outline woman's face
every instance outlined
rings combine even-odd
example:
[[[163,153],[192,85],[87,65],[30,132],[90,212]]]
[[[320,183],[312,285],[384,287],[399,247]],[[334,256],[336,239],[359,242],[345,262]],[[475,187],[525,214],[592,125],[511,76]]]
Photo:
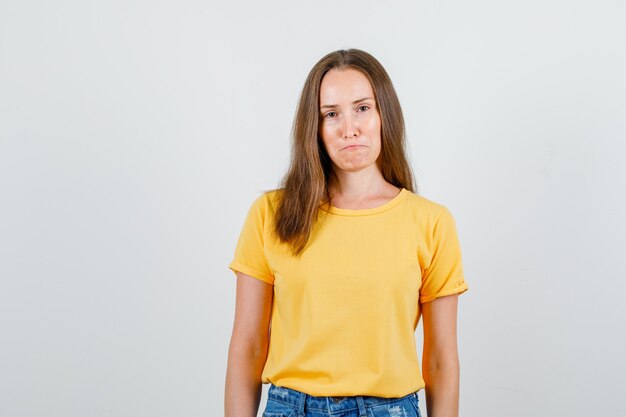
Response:
[[[320,134],[326,150],[332,161],[335,171],[341,170],[350,172],[359,171],[367,168],[378,169],[375,163],[380,153],[381,145],[381,121],[373,90],[368,80],[364,74],[357,70],[349,68],[340,70],[334,69],[327,72],[323,78],[320,87]]]

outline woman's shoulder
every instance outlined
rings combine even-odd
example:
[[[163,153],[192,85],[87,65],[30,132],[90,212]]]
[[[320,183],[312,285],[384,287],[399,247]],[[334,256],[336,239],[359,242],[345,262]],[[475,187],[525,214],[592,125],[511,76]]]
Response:
[[[453,215],[446,205],[441,202],[417,194],[411,193],[408,199],[411,206],[410,210],[412,219],[425,230],[428,230],[441,236],[448,236],[448,238],[454,235],[456,228],[456,222]]]
[[[409,191],[407,201],[410,206],[418,212],[431,216],[439,216],[442,212],[447,211],[447,207],[443,203],[413,192]]]
[[[280,188],[278,189],[274,189],[262,190],[251,203],[251,208],[257,210],[265,212],[273,212],[276,208],[279,200],[284,190]]]

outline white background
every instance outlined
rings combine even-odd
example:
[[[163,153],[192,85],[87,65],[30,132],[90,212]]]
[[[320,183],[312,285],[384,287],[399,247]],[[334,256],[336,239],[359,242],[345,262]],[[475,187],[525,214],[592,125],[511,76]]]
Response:
[[[354,47],[369,51],[386,67],[398,92],[406,119],[410,155],[421,195],[448,206],[457,221],[469,291],[460,297],[461,416],[622,416],[626,415],[625,304],[626,171],[622,164],[626,147],[626,6],[623,1],[330,1],[222,2],[200,1],[66,1],[0,0],[0,415],[8,417],[121,417],[222,416],[224,379],[234,308],[235,275],[227,269],[248,206],[264,189],[274,188],[287,168],[293,112],[306,75],[317,60],[332,50]],[[421,346],[421,325],[416,335]]]

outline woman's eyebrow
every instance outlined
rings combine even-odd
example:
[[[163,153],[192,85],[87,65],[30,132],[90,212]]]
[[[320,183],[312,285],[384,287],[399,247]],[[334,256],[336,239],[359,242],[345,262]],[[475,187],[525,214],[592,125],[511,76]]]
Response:
[[[364,97],[366,98],[361,98],[354,101],[353,102],[352,104],[355,104],[362,101],[370,99],[370,100],[373,98],[369,97]],[[327,108],[337,107],[339,105],[333,104],[328,104],[320,107],[320,109]]]

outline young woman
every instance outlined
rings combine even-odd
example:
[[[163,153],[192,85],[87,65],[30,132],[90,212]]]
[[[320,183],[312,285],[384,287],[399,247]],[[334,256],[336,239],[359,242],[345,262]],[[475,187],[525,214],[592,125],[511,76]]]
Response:
[[[326,55],[312,68],[305,82],[294,121],[291,166],[277,189],[264,192],[251,204],[229,268],[237,275],[237,287],[234,326],[230,343],[225,389],[225,417],[256,417],[263,383],[270,383],[264,417],[339,416],[420,416],[417,392],[424,387],[429,417],[458,417],[459,387],[459,365],[456,334],[457,297],[468,289],[463,273],[460,248],[454,220],[447,207],[414,193],[413,177],[405,151],[405,128],[399,101],[387,72],[373,56],[359,49],[339,50]],[[424,339],[422,369],[418,361],[414,333],[423,316]]]

